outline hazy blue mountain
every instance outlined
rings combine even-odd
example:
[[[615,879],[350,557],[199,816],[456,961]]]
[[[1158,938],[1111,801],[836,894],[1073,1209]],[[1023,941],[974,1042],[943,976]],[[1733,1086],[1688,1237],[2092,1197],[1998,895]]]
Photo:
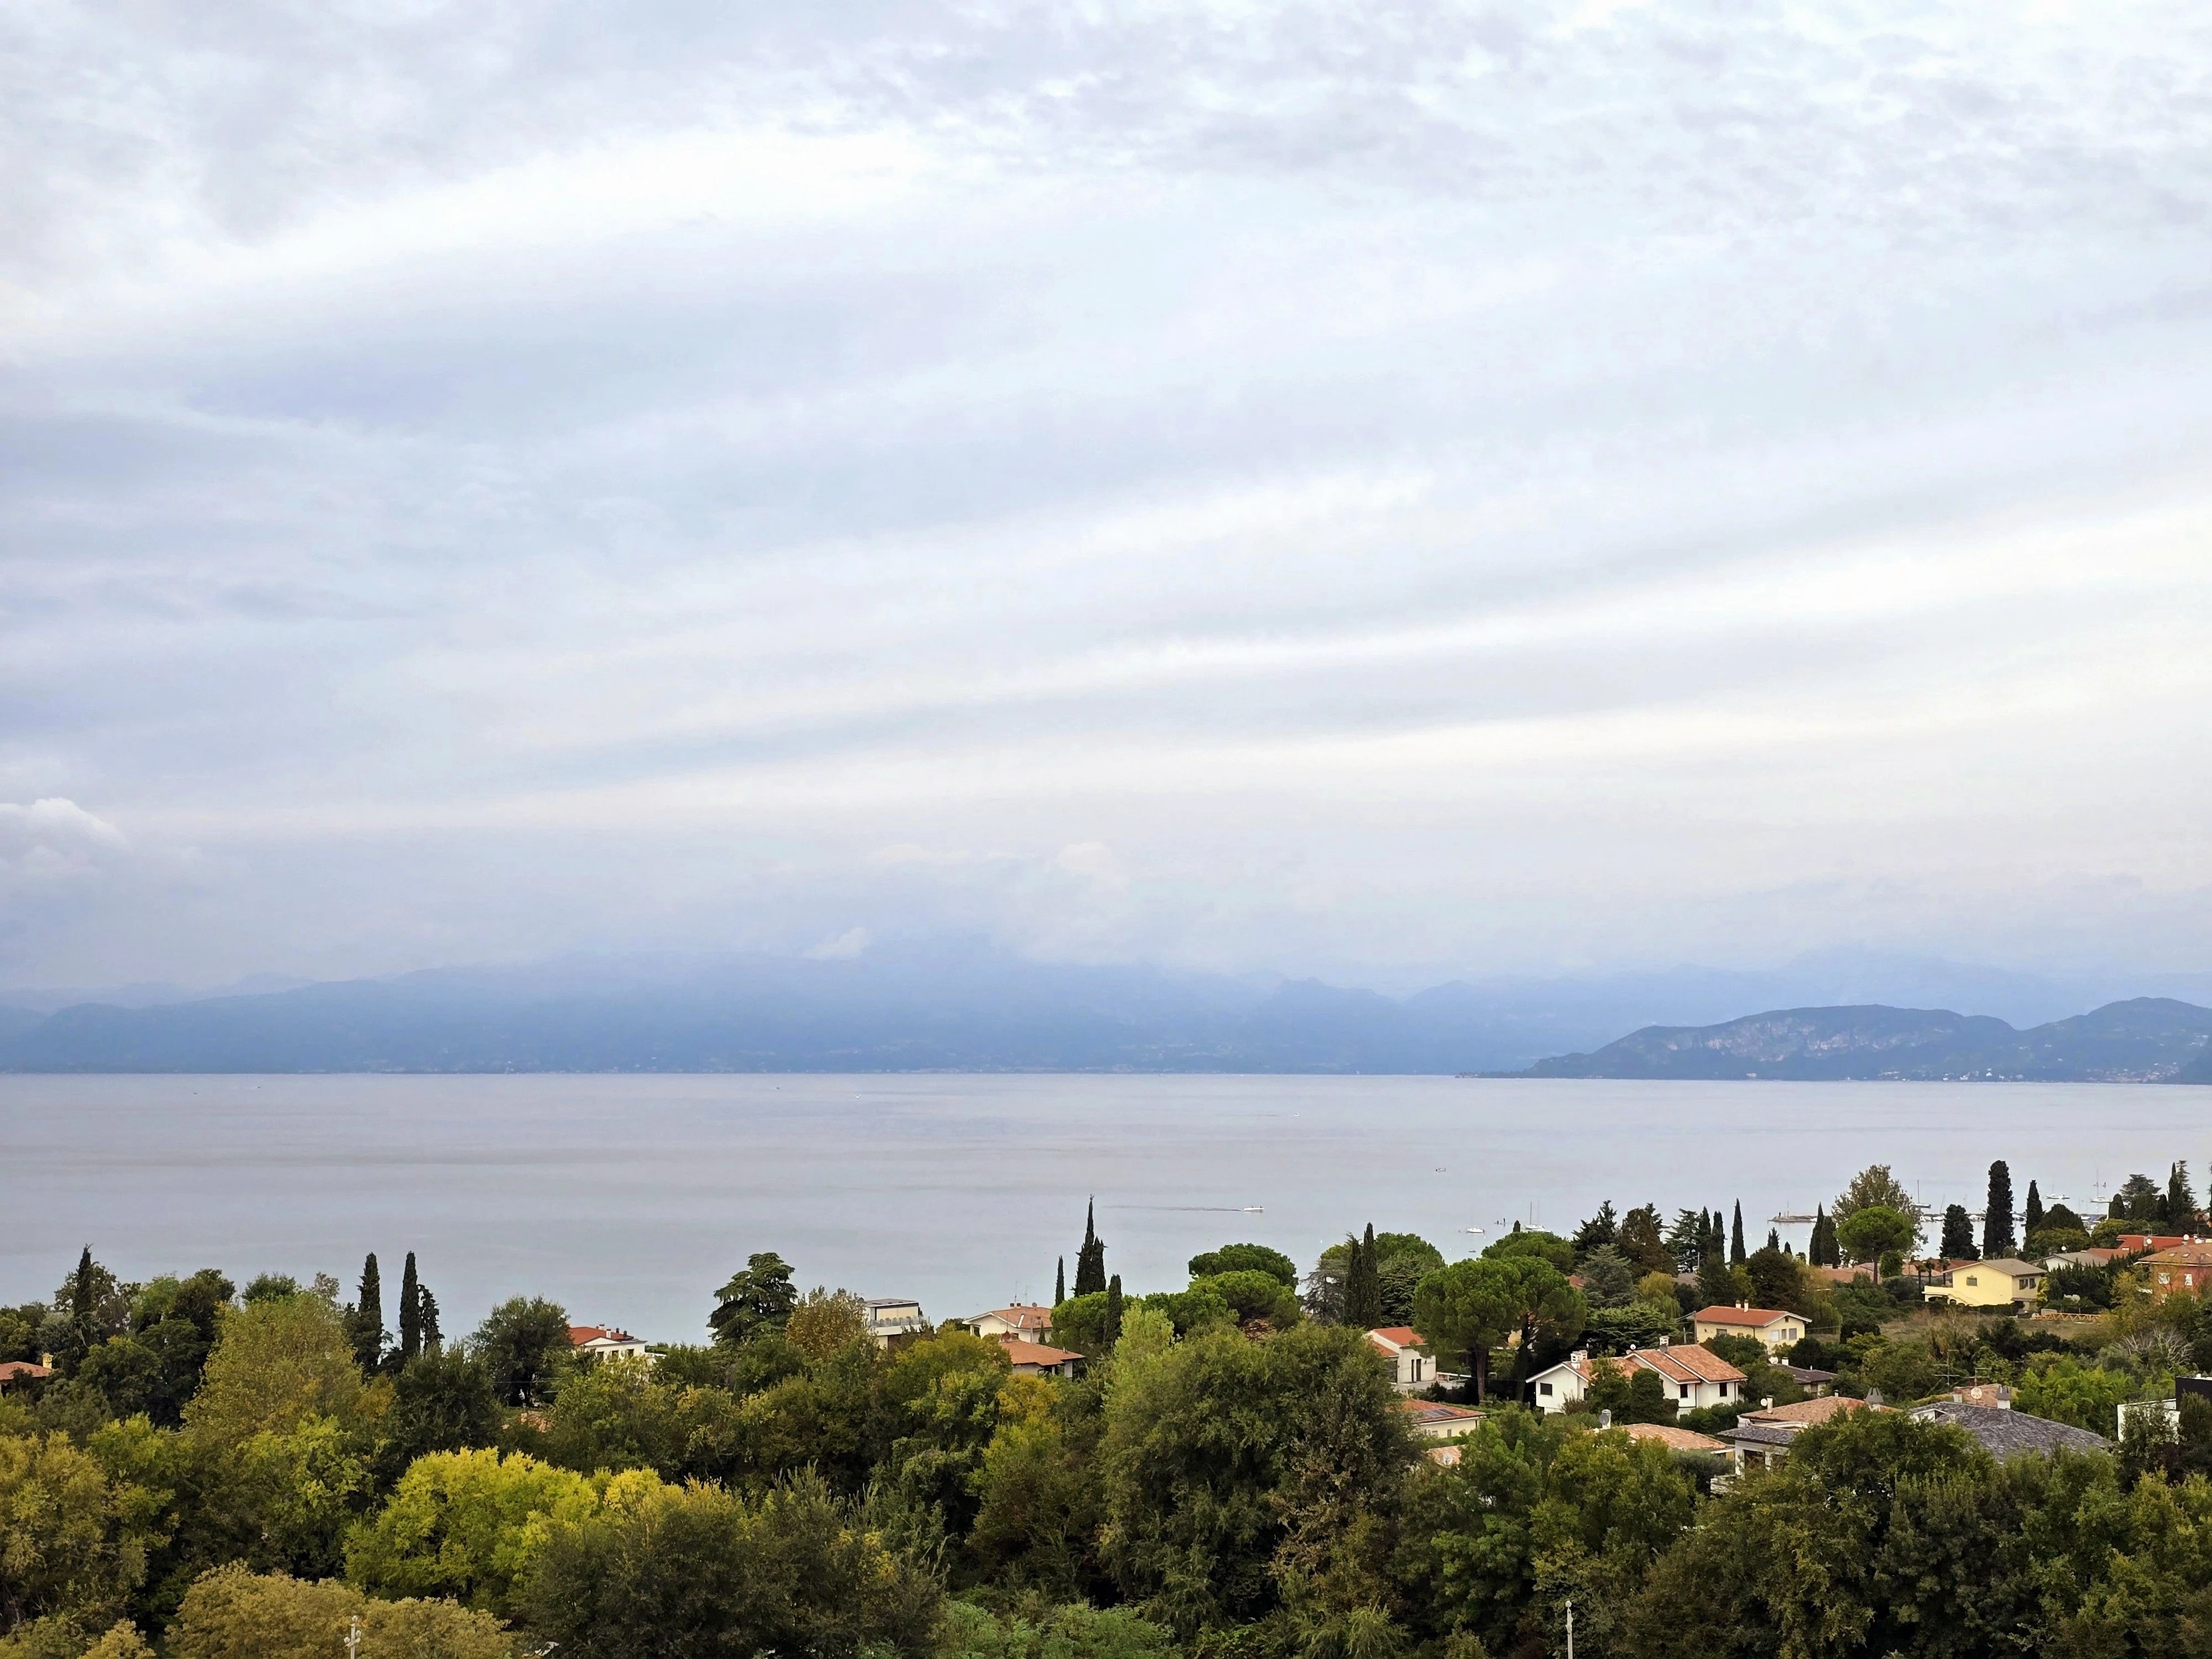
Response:
[[[972,941],[937,939],[878,943],[860,956],[827,960],[746,953],[592,957],[270,989],[249,981],[223,994],[147,987],[43,1012],[38,1000],[0,1014],[0,1067],[18,1071],[657,1071],[981,1069],[1413,1073],[1509,1072],[1573,1050],[1544,1066],[1627,1063],[1607,1041],[1627,1029],[1704,1027],[1753,1006],[1783,1006],[1778,990],[1809,993],[1788,1005],[1814,1014],[1822,991],[1873,987],[1864,1004],[1883,1001],[1885,986],[1941,986],[1990,995],[2002,1012],[2047,1006],[2063,988],[2002,970],[1863,951],[1830,952],[1755,974],[1695,968],[1580,979],[1452,981],[1401,997],[1308,980],[1180,974],[1139,967],[1036,963]],[[1966,1069],[1986,1028],[1970,1023],[1912,1063]],[[2061,1020],[2048,1028],[2086,1053],[2123,1040]]]
[[[1541,1060],[1522,1074],[1534,1077],[1725,1079],[1752,1077],[1792,1079],[1995,1078],[2006,1079],[2172,1081],[2194,1078],[2212,1050],[2212,1010],[2166,998],[2142,998],[2107,1005],[2091,1012],[2020,1030],[1994,1017],[1877,1006],[1797,1008],[1770,1012],[1705,1026],[1644,1028],[1596,1050]]]

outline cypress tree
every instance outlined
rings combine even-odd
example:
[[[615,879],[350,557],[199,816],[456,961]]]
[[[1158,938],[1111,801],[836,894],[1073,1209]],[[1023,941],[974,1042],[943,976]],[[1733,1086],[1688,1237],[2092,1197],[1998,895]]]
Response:
[[[437,1303],[426,1285],[420,1288],[418,1297],[418,1310],[422,1351],[425,1354],[437,1354],[441,1351],[442,1339],[439,1324]]]
[[[1983,1231],[1982,1256],[1986,1259],[1995,1260],[2011,1256],[2017,1247],[2014,1236],[2012,1189],[2008,1167],[2003,1160],[1994,1161],[1990,1169],[1988,1194]]]
[[[1816,1214],[1808,1246],[1808,1254],[1812,1266],[1838,1267],[1839,1249],[1833,1221],[1826,1213],[1824,1206],[1816,1206]]]
[[[82,1325],[88,1322],[94,1310],[96,1278],[94,1261],[88,1244],[82,1249],[80,1261],[72,1279],[71,1294],[71,1318]]]
[[[356,1357],[365,1375],[373,1373],[381,1362],[387,1334],[382,1322],[380,1282],[376,1256],[373,1251],[367,1255],[358,1288],[357,1298],[350,1323]]]
[[[1938,1254],[1949,1260],[1976,1260],[1978,1256],[1974,1243],[1971,1217],[1962,1205],[1954,1204],[1946,1209]]]
[[[2196,1233],[2197,1205],[2189,1180],[2185,1161],[2176,1161],[2170,1169],[2166,1194],[2169,1224],[2186,1234]]]
[[[399,1359],[402,1365],[413,1362],[421,1355],[421,1292],[415,1253],[410,1249],[405,1257],[399,1304]]]
[[[1731,1266],[1742,1265],[1747,1260],[1741,1200],[1735,1202],[1731,1227],[1729,1261]]]
[[[1055,1280],[1055,1293],[1054,1302],[1055,1307],[1066,1301],[1065,1259],[1062,1255],[1058,1259]]]
[[[1085,1238],[1079,1249],[1074,1292],[1078,1297],[1107,1290],[1108,1281],[1104,1263],[1104,1243],[1095,1232],[1095,1199],[1087,1206]]]
[[[1765,1248],[1771,1250],[1781,1251],[1782,1248],[1778,1229],[1771,1227]]]
[[[2023,1213],[2023,1232],[2030,1237],[2045,1226],[2045,1212],[2035,1180],[2031,1180]]]
[[[1109,1348],[1118,1340],[1123,1318],[1124,1301],[1121,1276],[1117,1273],[1111,1277],[1106,1290],[1104,1330],[1106,1341]]]
[[[1351,1258],[1347,1271],[1345,1301],[1345,1323],[1358,1329],[1373,1328],[1380,1320],[1380,1287],[1371,1222],[1366,1227],[1364,1239],[1355,1238],[1351,1243]]]

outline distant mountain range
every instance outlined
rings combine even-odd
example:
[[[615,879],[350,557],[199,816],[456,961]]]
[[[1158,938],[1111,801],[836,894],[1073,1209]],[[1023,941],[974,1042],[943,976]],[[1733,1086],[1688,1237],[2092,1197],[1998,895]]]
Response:
[[[1518,1075],[1549,1078],[1677,1079],[2107,1080],[2212,1083],[2212,1010],[2164,997],[2112,1002],[2094,1012],[2021,1030],[1992,1017],[1877,1006],[1801,1008],[1761,1013],[1704,1027],[1646,1027],[1593,1052],[1541,1060]]]
[[[1713,1026],[1698,1024],[1752,1006],[1922,993],[2015,1013],[2050,1008],[2067,988],[1990,969],[1858,951],[1827,952],[1759,974],[1695,969],[1588,979],[1455,981],[1402,997],[1306,981],[1178,974],[1152,969],[1032,963],[973,942],[936,939],[873,945],[862,956],[823,959],[744,953],[578,957],[525,967],[434,970],[390,978],[292,985],[263,976],[211,994],[141,984],[100,995],[37,990],[0,997],[0,1070],[20,1072],[647,1072],[927,1070],[1486,1073],[1547,1076],[1846,1076],[1900,1075],[2174,1076],[2201,1064],[2212,1015],[2182,1001],[2148,1000],[2019,1032],[2002,1019],[1866,1006],[1806,1008]],[[2144,1010],[2135,1035],[2118,1034],[2129,1008]],[[2066,1030],[2115,1031],[2070,1042]]]

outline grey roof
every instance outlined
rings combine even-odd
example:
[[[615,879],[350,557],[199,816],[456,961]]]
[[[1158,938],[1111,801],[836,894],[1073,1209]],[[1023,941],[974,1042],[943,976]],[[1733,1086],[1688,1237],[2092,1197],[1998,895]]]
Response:
[[[2109,1449],[2111,1442],[2095,1433],[2011,1409],[1943,1401],[1914,1407],[1910,1414],[1917,1420],[1945,1423],[1962,1428],[1998,1458],[2030,1454],[2048,1455],[2061,1449],[2082,1451]]]
[[[1735,1425],[1723,1431],[1719,1438],[1730,1443],[1739,1444],[1789,1446],[1796,1437],[1797,1429],[1740,1422]]]
[[[1834,1382],[1837,1379],[1837,1373],[1813,1367],[1802,1367],[1786,1364],[1780,1367],[1801,1384],[1814,1385]]]

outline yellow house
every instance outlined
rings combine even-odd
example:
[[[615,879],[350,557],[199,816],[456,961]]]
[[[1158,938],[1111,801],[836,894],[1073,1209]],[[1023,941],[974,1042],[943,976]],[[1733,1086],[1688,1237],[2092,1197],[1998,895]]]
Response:
[[[1925,1293],[1929,1301],[1948,1301],[1968,1307],[2000,1307],[2037,1299],[2046,1273],[2040,1266],[2014,1259],[1996,1259],[1988,1261],[1954,1262],[1949,1273],[1929,1285]]]
[[[1717,1336],[1749,1336],[1760,1341],[1771,1352],[1786,1351],[1808,1334],[1804,1316],[1792,1311],[1751,1308],[1747,1304],[1733,1306],[1711,1305],[1699,1310],[1692,1316],[1694,1341],[1702,1344]]]

